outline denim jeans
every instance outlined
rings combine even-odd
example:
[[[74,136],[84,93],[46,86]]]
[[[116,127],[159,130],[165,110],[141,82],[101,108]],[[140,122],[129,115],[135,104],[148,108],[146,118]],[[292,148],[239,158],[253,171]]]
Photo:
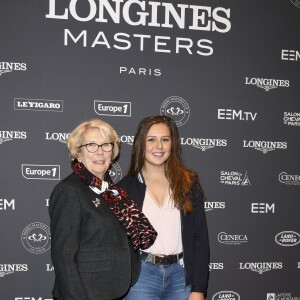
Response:
[[[187,300],[190,294],[191,286],[185,287],[185,276],[183,267],[178,263],[162,266],[164,265],[154,265],[148,262],[142,261],[141,266],[141,270],[140,275],[137,282],[131,288],[128,293],[124,299],[127,300],[158,300],[162,299],[169,300]]]

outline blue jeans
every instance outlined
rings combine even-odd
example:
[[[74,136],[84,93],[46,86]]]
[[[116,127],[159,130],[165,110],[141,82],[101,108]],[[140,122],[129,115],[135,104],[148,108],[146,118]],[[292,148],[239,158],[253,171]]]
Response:
[[[141,261],[141,270],[140,275],[137,282],[131,288],[128,293],[124,299],[127,300],[158,300],[162,299],[169,300],[187,300],[190,294],[191,286],[185,287],[185,276],[183,267],[177,263],[172,264],[163,266],[164,265],[154,265],[148,262]]]

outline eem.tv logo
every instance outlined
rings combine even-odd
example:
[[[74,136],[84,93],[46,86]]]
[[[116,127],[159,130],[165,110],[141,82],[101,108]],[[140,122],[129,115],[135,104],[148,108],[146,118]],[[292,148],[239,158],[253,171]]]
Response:
[[[108,101],[95,100],[94,101],[94,111],[99,115],[114,116],[118,116],[131,117],[131,102]]]
[[[22,173],[23,177],[27,179],[46,180],[60,180],[60,165],[44,165],[26,164],[22,164]]]

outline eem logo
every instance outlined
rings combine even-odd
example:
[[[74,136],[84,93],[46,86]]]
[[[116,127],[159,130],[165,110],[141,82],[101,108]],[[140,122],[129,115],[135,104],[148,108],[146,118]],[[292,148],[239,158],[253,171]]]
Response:
[[[55,100],[35,99],[15,98],[14,99],[14,110],[21,110],[42,111],[48,111],[59,112],[63,112],[63,100]]]
[[[249,112],[243,112],[242,110],[226,109],[218,109],[218,119],[223,120],[231,120],[250,121],[255,121],[257,115],[256,111],[255,113]]]
[[[278,245],[286,247],[289,247],[298,245],[300,242],[300,235],[298,232],[292,231],[282,231],[275,236],[275,241]]]
[[[268,203],[251,203],[251,213],[260,214],[275,213],[275,203],[270,204]]]
[[[25,71],[27,70],[27,66],[26,63],[8,62],[0,62],[0,76],[6,73],[8,73],[14,71]]]
[[[129,145],[133,145],[134,140],[134,136],[130,136],[122,135],[120,138],[121,143],[124,143]]]
[[[241,299],[239,294],[233,291],[220,291],[213,295],[212,300],[239,300]]]
[[[189,105],[186,100],[178,96],[171,96],[166,99],[163,102],[160,109],[160,113],[161,115],[165,115],[172,118],[175,122],[178,127],[182,126],[183,125],[188,121],[190,114],[190,109]]]
[[[278,177],[280,183],[288,185],[300,185],[300,175],[290,175],[285,172],[281,172]]]
[[[36,254],[40,254],[46,252],[51,246],[51,237],[50,228],[46,225],[37,221],[26,226],[23,231],[21,235],[21,240],[23,245],[25,249],[32,253]]]
[[[296,61],[300,60],[300,52],[296,50],[284,50],[284,48],[281,52],[281,60]],[[299,2],[300,4],[300,1]]]
[[[111,167],[109,171],[109,174],[111,178],[114,183],[118,182],[122,177],[122,171],[120,166],[116,161]]]
[[[0,264],[0,278],[1,278],[9,274],[11,274],[15,272],[24,272],[28,271],[28,265],[26,264]]]
[[[264,154],[269,153],[267,152],[273,151],[277,149],[283,149],[283,150],[287,149],[287,142],[281,142],[263,141],[257,141],[249,140],[251,141],[243,140],[243,148],[252,148],[256,150],[260,151]]]
[[[131,117],[131,102],[108,101],[106,101],[94,100],[94,111],[99,115],[114,116],[118,116]]]
[[[248,85],[254,85],[265,90],[266,91],[280,87],[289,87],[290,85],[289,80],[272,79],[258,78],[251,78],[245,77],[245,84]]]
[[[27,179],[46,180],[60,180],[60,165],[44,165],[26,164],[22,164],[22,173],[23,177]]]
[[[6,199],[0,199],[0,210],[15,210],[15,199],[8,200]]]

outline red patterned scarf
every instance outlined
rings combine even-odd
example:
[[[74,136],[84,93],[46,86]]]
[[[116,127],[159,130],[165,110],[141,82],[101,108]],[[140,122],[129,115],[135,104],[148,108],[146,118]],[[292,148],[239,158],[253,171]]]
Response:
[[[154,242],[157,236],[157,233],[152,226],[149,221],[133,200],[128,196],[126,192],[112,181],[107,170],[105,174],[104,181],[108,182],[108,188],[101,194],[108,205],[125,230],[128,236],[130,236],[135,250],[140,249],[144,250],[150,247]],[[90,173],[84,165],[76,160],[71,163],[72,170],[88,185],[102,190],[102,180]]]

